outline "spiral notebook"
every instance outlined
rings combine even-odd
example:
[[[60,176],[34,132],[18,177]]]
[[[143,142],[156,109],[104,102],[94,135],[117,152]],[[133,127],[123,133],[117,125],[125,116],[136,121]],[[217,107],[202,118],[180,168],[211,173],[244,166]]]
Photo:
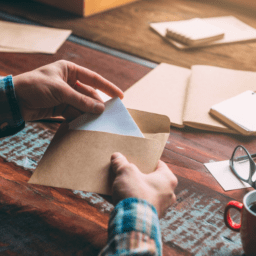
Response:
[[[177,21],[170,22],[167,28],[166,32],[166,36],[187,45],[202,45],[202,44],[221,39],[224,37],[224,30],[209,23],[199,18],[195,18],[193,19]]]
[[[201,44],[200,47],[205,47],[215,45],[227,44],[241,42],[256,40],[256,29],[246,24],[240,20],[235,17],[231,16],[225,16],[221,17],[202,18],[201,20],[205,21],[209,24],[213,25],[222,29],[226,32],[222,39],[216,40]],[[183,50],[190,49],[198,47],[197,45],[186,45],[168,37],[166,37],[166,30],[175,21],[171,21],[167,22],[150,23],[150,28],[154,31],[166,41],[178,49]]]

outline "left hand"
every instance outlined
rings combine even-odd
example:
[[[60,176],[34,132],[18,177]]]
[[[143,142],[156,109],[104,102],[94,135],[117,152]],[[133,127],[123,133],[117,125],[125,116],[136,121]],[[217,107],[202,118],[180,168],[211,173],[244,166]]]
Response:
[[[75,118],[84,112],[101,113],[104,111],[104,106],[103,102],[95,90],[95,88],[99,89],[112,97],[118,97],[123,98],[123,92],[115,85],[98,74],[92,71],[68,61],[61,60],[26,73],[18,75],[13,77],[13,81],[15,89],[15,93],[19,104],[22,116],[25,121],[29,121],[48,118],[58,116],[62,116],[69,120]]]

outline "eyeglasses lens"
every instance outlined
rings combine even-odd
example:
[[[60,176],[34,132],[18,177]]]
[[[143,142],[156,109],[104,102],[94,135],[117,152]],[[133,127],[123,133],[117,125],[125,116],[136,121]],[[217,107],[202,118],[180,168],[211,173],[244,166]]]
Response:
[[[236,172],[240,177],[244,179],[248,179],[249,178],[250,168],[250,163],[249,158],[246,152],[242,147],[238,147],[234,155],[233,160],[233,166]]]

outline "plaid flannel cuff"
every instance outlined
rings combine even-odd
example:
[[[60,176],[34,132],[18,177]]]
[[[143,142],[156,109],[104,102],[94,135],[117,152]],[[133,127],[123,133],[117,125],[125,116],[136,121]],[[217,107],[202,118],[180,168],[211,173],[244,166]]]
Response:
[[[15,94],[12,76],[10,75],[1,79],[0,80],[0,137],[10,135],[15,133],[22,129],[24,127],[25,123],[20,112],[20,110]]]
[[[108,241],[116,246],[118,253],[130,250],[133,251],[143,250],[144,249],[153,253],[148,255],[162,255],[162,250],[161,235],[159,221],[156,209],[150,204],[147,201],[135,198],[127,198],[129,199],[122,200],[115,208],[112,212],[110,217],[109,224],[109,234]],[[127,236],[129,236],[129,241],[125,243],[122,243]]]

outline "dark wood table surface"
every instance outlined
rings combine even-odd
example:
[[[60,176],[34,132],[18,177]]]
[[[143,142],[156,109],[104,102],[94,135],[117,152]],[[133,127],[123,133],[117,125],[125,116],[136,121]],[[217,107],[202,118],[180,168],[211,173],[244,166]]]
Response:
[[[52,122],[32,122],[26,124],[25,129],[16,135],[0,139],[0,255],[97,255],[106,243],[108,219],[113,206],[98,194],[28,184],[27,182],[54,135],[60,124]],[[165,161],[178,178],[179,182],[176,192],[177,201],[160,221],[162,233],[164,255],[243,255],[239,234],[229,230],[223,222],[223,214],[226,203],[233,199],[242,201],[243,196],[252,189],[242,189],[225,192],[202,164],[212,161],[228,160],[235,146],[242,143],[250,152],[255,152],[256,137],[248,137],[200,131],[187,128],[183,129],[171,128],[170,135],[161,159]],[[55,55],[0,53],[0,75],[11,74],[15,75],[61,59],[69,60],[98,72],[124,90],[128,88],[150,71],[150,68],[78,45],[67,40]],[[246,56],[243,54],[244,62],[233,62],[239,64],[238,69],[247,69]],[[198,52],[192,52],[189,59],[197,60]],[[208,63],[215,61],[218,56],[214,54],[208,58]],[[219,51],[225,52],[226,46],[220,46]],[[239,214],[235,212],[235,218],[239,220]]]
[[[224,16],[232,15],[249,25],[256,28],[256,9],[230,3],[239,1],[226,0],[140,0],[99,14],[84,18],[47,6],[35,1],[27,0],[0,0],[0,10],[15,15],[20,16],[47,26],[68,29],[72,29],[73,33],[78,36],[100,44],[132,54],[158,63],[164,62],[188,68],[195,64],[206,65],[215,65],[228,68],[256,71],[256,44],[252,42],[244,44],[231,44],[220,46],[215,46],[194,50],[184,51],[178,50],[171,46],[157,34],[150,29],[149,24],[155,22],[159,22],[188,19],[198,17],[202,18]],[[244,0],[239,0],[243,4]]]

